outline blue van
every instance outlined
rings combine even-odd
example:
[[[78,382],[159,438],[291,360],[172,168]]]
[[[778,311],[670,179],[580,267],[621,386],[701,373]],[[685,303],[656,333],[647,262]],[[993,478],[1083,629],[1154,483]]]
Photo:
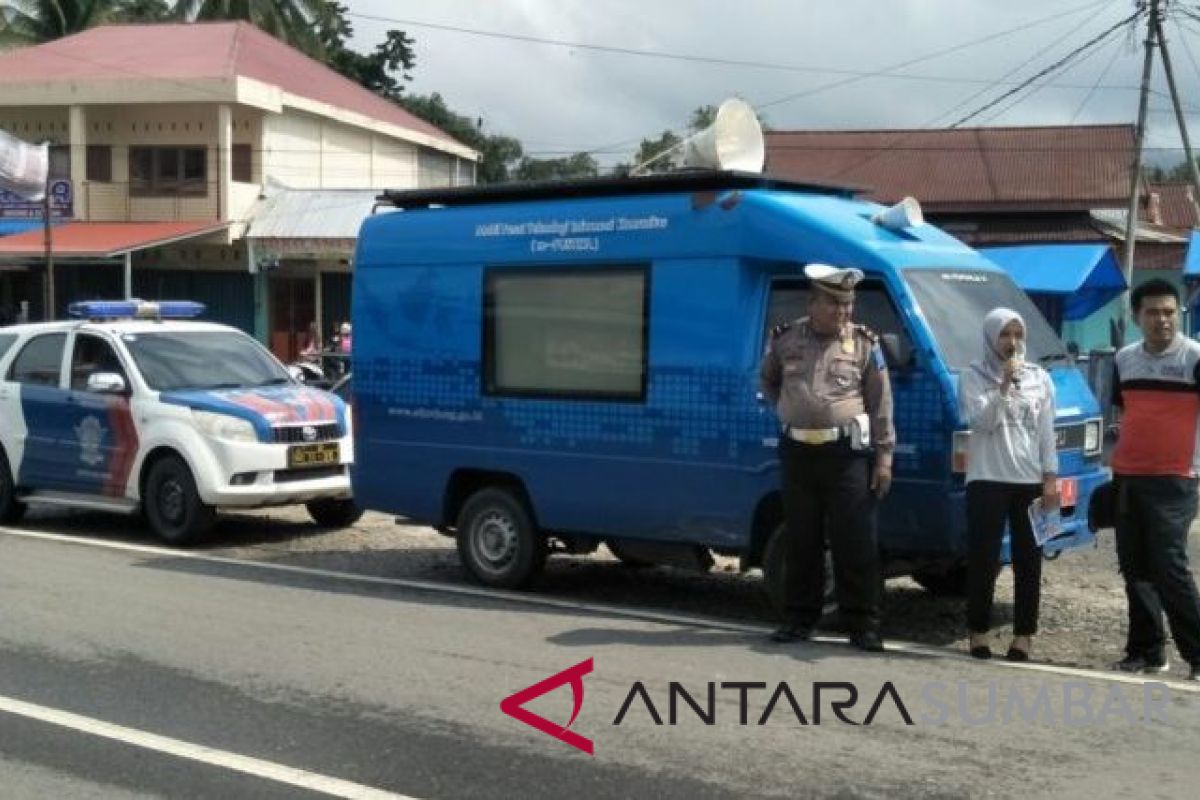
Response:
[[[781,508],[776,457],[779,423],[758,389],[758,367],[771,326],[804,315],[809,289],[801,268],[813,261],[863,269],[854,317],[882,335],[893,383],[897,435],[893,488],[879,513],[881,550],[889,575],[910,574],[932,591],[958,591],[965,576],[964,476],[967,438],[956,400],[957,377],[981,348],[981,318],[994,306],[1011,306],[1027,319],[1028,357],[1048,367],[1057,389],[1064,532],[1045,547],[1048,555],[1095,541],[1086,519],[1090,497],[1110,477],[1101,464],[1102,426],[1097,403],[1051,328],[1006,272],[930,224],[894,230],[872,220],[881,208],[840,187],[789,183],[744,173],[702,171],[650,177],[386,193],[380,204],[396,209],[367,218],[360,232],[354,272],[356,498],[366,507],[425,522],[454,537],[468,575],[487,585],[512,588],[530,582],[551,552],[587,553],[605,542],[621,559],[703,563],[710,552],[738,556],[743,569],[762,565],[770,586],[779,584]]]

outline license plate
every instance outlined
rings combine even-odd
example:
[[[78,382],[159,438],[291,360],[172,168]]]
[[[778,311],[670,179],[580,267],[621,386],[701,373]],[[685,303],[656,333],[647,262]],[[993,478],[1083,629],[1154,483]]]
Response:
[[[340,464],[340,447],[338,441],[321,443],[291,446],[288,451],[288,468],[293,469],[300,469]]]
[[[1058,480],[1058,489],[1061,507],[1074,507],[1077,503],[1077,481],[1073,478],[1065,478]]]

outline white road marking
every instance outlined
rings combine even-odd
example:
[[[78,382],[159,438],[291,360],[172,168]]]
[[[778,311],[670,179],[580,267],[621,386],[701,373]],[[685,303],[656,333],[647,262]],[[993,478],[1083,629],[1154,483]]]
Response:
[[[416,800],[410,797],[381,790],[360,784],[205,746],[182,741],[7,697],[0,695],[0,711],[166,754],[341,798],[356,800]]]
[[[408,578],[390,578],[211,555],[150,545],[144,545],[85,537],[0,527],[0,534],[62,543],[259,569],[366,584],[388,586],[476,598],[497,599],[515,603],[572,611],[580,611],[635,620],[765,636],[772,629],[768,626],[737,622],[715,618],[568,600],[532,594]],[[973,669],[990,667],[1031,671],[1119,683],[1139,685],[1151,681],[1169,684],[1172,690],[1200,694],[1200,683],[1178,680],[1159,675],[1149,676],[1031,662],[1019,663],[996,660],[981,662],[954,648],[939,647],[888,639],[886,643],[887,651],[943,659],[949,657],[971,663]],[[817,643],[847,643],[847,638],[821,635],[810,640]]]

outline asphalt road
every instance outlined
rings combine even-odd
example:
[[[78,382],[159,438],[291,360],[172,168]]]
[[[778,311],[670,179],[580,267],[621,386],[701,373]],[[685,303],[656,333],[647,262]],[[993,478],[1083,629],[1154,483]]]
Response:
[[[1200,695],[1181,686],[1151,689],[1104,678],[909,653],[866,656],[836,642],[773,646],[756,633],[641,620],[527,602],[227,563],[154,550],[132,551],[0,534],[0,793],[5,797],[370,797],[373,789],[413,797],[803,797],[1192,797],[1200,772],[1194,749],[1200,733]],[[584,701],[571,730],[595,743],[590,756],[502,714],[498,704],[509,694],[590,658],[595,670],[583,677]],[[571,716],[571,693],[562,687],[527,705],[534,712],[562,724]],[[673,681],[706,712],[708,684],[714,683],[713,724],[705,724],[678,694],[673,725],[668,695]],[[827,687],[818,703],[813,690],[819,682],[852,683],[860,698],[838,718],[831,701],[846,700],[850,689]],[[764,725],[759,720],[784,681],[807,724],[801,724],[783,694]],[[614,724],[639,684],[662,721],[658,725],[640,695]],[[888,685],[895,686],[867,725],[871,706]]]

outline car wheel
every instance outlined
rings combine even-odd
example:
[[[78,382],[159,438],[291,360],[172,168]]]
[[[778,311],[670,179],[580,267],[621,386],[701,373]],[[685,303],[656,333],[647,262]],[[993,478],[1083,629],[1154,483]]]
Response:
[[[165,542],[175,545],[184,545],[193,543],[209,532],[215,523],[216,511],[201,500],[192,474],[186,463],[178,457],[172,456],[163,459],[154,464],[146,481],[146,491],[143,504],[147,519],[153,532]]]
[[[353,525],[363,516],[364,510],[351,499],[325,499],[313,500],[305,505],[309,514],[318,525],[329,528],[345,528]]]
[[[15,482],[5,453],[0,449],[0,524],[12,524],[20,521],[26,510],[25,504],[17,500]]]
[[[786,528],[781,522],[772,533],[763,551],[762,566],[768,598],[773,609],[781,616],[786,610],[786,588],[788,579],[785,565],[786,543]],[[825,582],[823,598],[826,604],[835,601],[835,585],[830,553],[827,549],[824,556],[825,562]]]
[[[484,489],[472,495],[462,507],[457,521],[457,549],[466,572],[472,580],[491,587],[512,589],[526,586],[542,570],[547,554],[546,540],[535,527],[524,504],[509,491],[498,489]]]

